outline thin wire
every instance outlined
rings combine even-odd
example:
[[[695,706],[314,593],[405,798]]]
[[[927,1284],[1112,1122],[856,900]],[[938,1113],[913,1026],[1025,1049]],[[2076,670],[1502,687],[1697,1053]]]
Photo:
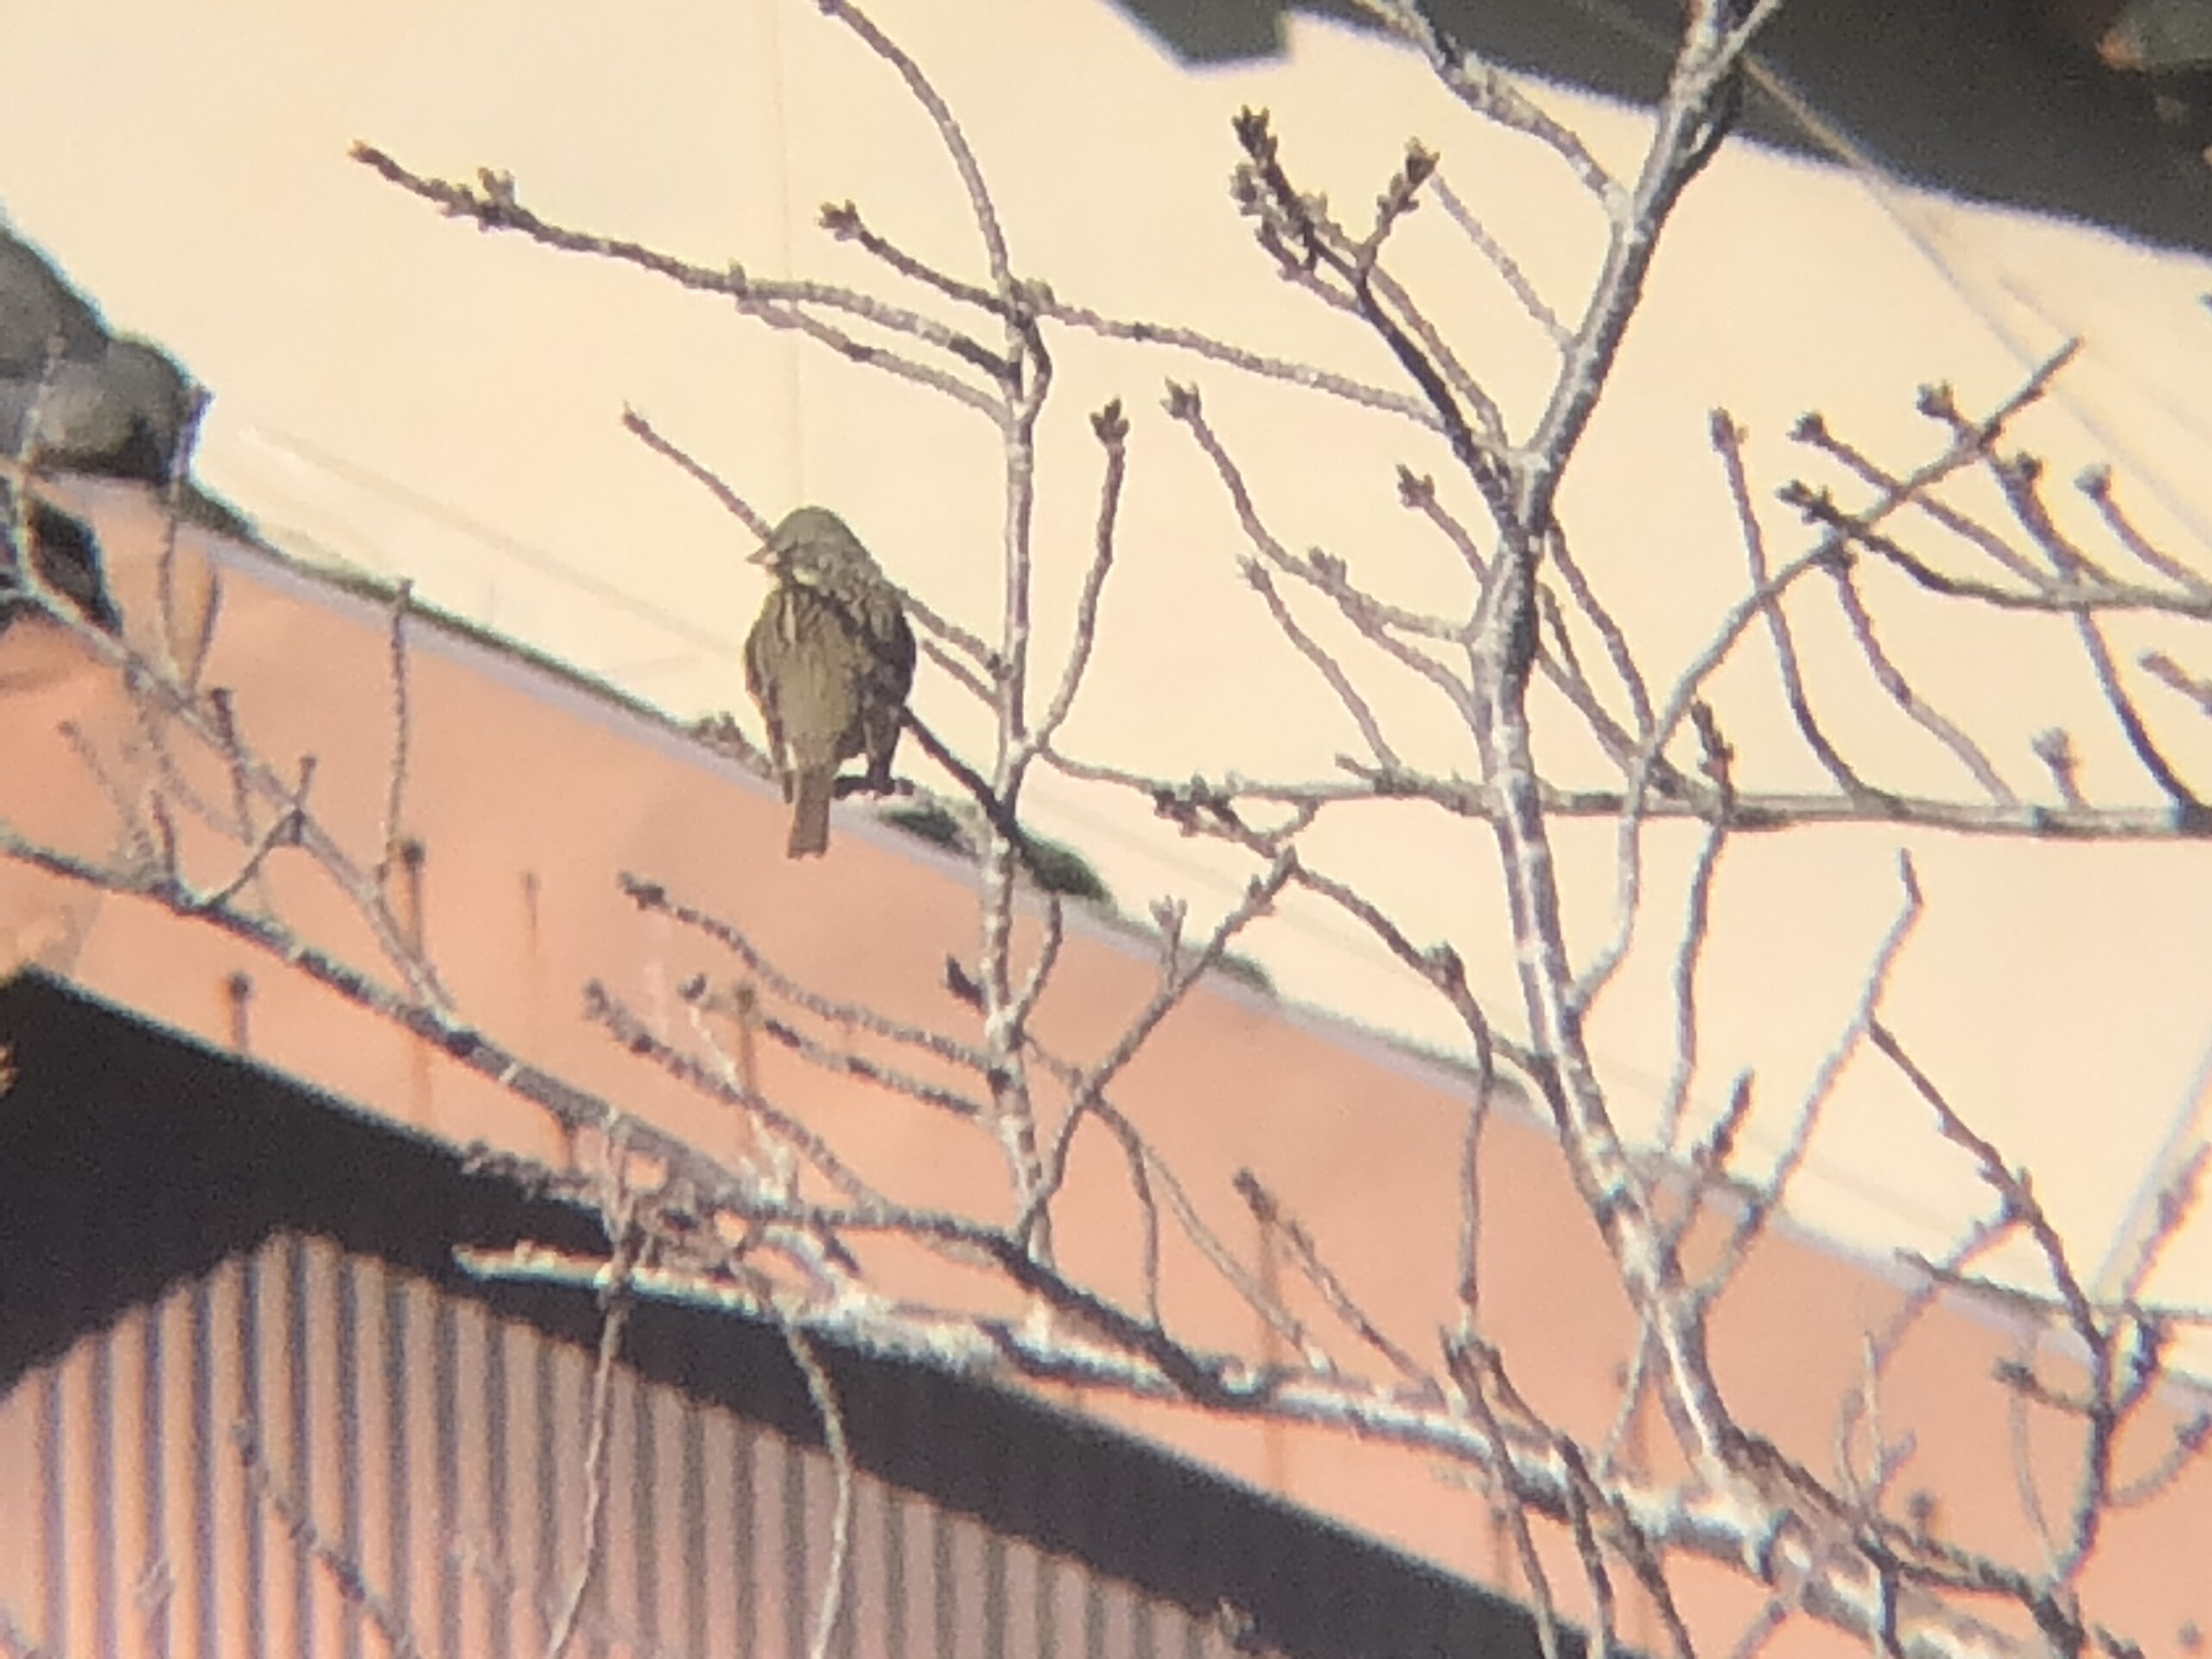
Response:
[[[686,615],[658,607],[629,591],[471,516],[448,503],[335,454],[298,434],[279,429],[251,427],[244,434],[275,449],[287,452],[365,491],[458,532],[572,589],[655,626],[720,659],[732,659],[738,647],[737,637],[703,627]],[[287,539],[308,542],[334,559],[359,569],[359,563],[325,543],[296,531],[287,532]]]
[[[2166,1135],[2146,1167],[2134,1194],[2114,1228],[2112,1238],[2089,1282],[2092,1294],[2102,1299],[2115,1294],[2136,1265],[2136,1254],[2155,1219],[2160,1199],[2177,1171],[2205,1141],[2202,1123],[2208,1106],[2212,1106],[2212,1038],[2209,1039]]]

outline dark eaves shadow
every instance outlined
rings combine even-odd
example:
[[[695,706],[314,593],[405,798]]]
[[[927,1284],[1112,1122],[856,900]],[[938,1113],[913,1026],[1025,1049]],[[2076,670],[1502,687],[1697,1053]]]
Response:
[[[2044,27],[2039,0],[1804,0],[1785,6],[1760,42],[1759,53],[1830,125],[1880,166],[1908,181],[1952,194],[2083,220],[2143,241],[2212,253],[2212,170],[2186,110],[2190,83],[2118,73]],[[1665,45],[1680,26],[1675,0],[1430,0],[1434,19],[1468,46],[1509,67],[1629,101],[1654,102],[1665,84]],[[1263,58],[1281,52],[1288,10],[1370,26],[1349,0],[1109,0],[1193,66]],[[1744,135],[1759,142],[1833,161],[1834,150],[1774,99],[1755,90],[1746,105]]]

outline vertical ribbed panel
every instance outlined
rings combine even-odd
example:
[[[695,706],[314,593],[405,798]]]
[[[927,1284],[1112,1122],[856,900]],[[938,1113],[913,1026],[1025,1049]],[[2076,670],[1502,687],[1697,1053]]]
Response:
[[[582,1561],[591,1351],[324,1239],[285,1235],[90,1334],[24,1376],[0,1405],[0,1614],[49,1659],[311,1656],[315,1659],[506,1659],[541,1653]],[[824,1452],[620,1368],[608,1423],[599,1569],[571,1652],[620,1659],[807,1659],[832,1554],[836,1476]],[[1229,1659],[1211,1624],[863,1473],[856,1476],[842,1611],[827,1649],[833,1659]],[[1115,1499],[1061,1471],[1030,1471],[1038,1503],[1095,1513]],[[931,1455],[954,1459],[987,1452],[931,1422]]]

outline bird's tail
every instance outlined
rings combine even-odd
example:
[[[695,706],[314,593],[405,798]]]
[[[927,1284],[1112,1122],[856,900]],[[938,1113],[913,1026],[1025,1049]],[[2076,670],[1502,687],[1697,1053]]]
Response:
[[[825,853],[828,845],[830,806],[834,794],[835,775],[833,768],[809,769],[795,771],[791,825],[787,849],[788,856],[794,859]]]

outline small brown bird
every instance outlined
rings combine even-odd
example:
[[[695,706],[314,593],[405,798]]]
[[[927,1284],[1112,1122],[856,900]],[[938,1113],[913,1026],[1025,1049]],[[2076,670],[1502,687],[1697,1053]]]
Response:
[[[847,757],[866,754],[868,790],[883,794],[892,788],[892,765],[916,663],[916,646],[899,594],[842,519],[825,508],[798,508],[776,526],[753,562],[766,565],[777,580],[745,645],[746,682],[766,721],[771,754],[794,810],[787,851],[793,859],[825,851],[837,768]]]

